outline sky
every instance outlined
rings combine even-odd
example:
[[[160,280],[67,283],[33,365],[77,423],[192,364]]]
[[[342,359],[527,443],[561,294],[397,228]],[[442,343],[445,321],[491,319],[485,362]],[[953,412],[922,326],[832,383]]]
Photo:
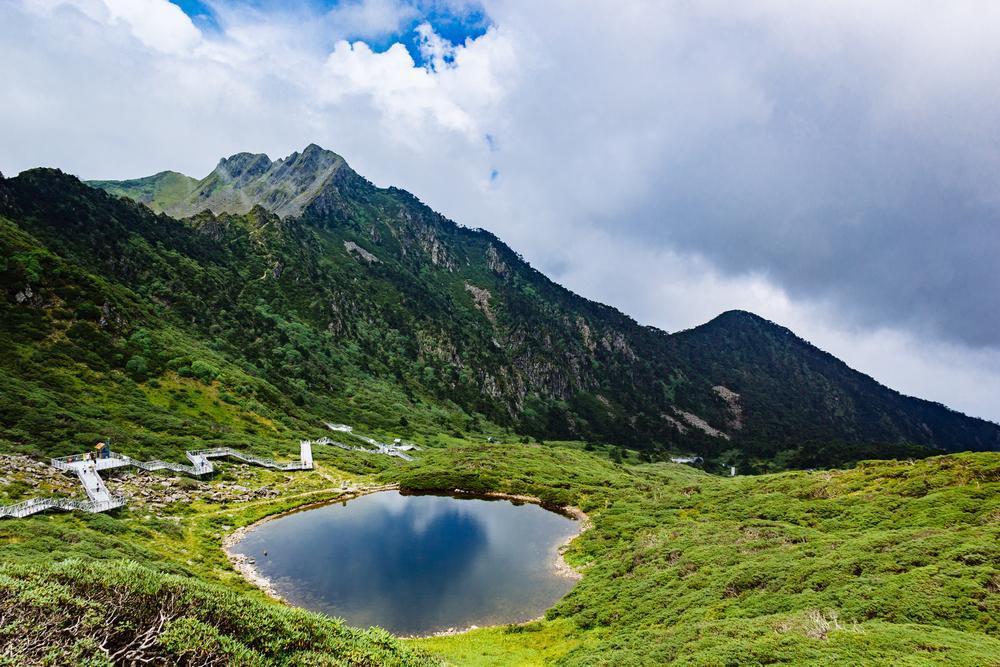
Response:
[[[130,178],[171,169],[202,178],[221,158],[244,150],[282,157],[313,142],[342,154],[356,170],[380,186],[401,186],[462,225],[490,229],[551,278],[589,298],[614,305],[639,321],[673,331],[693,327],[728,309],[748,309],[781,324],[896,390],[943,403],[972,415],[1000,421],[1000,72],[1000,3],[989,0],[778,1],[398,0],[0,0],[0,170],[8,176],[33,166],[55,166],[84,178]]]

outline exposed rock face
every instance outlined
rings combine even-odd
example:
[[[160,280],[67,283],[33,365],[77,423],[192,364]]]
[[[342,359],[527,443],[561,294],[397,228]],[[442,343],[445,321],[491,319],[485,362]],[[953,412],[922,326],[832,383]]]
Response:
[[[30,285],[27,285],[21,290],[16,293],[14,297],[15,301],[19,304],[23,304],[32,300],[35,296],[33,291]]]
[[[443,266],[450,269],[455,268],[449,257],[446,249],[439,239],[433,233],[429,233],[421,236],[420,241],[422,249],[430,256],[432,264],[436,266]]]
[[[510,274],[510,269],[500,256],[495,246],[491,242],[487,249],[487,264],[490,270],[502,277],[507,278]]]
[[[621,331],[609,331],[602,337],[601,342],[602,346],[609,352],[618,353],[633,361],[637,358],[626,337]]]
[[[706,421],[697,415],[679,409],[675,407],[674,412],[679,416],[690,426],[698,429],[710,436],[715,437],[719,437],[727,440],[731,439],[729,435],[713,427]]]
[[[336,196],[347,172],[360,179],[339,155],[311,144],[300,153],[296,152],[274,162],[265,154],[238,153],[228,158],[223,158],[209,175],[199,181],[173,172],[164,172],[148,178],[117,182],[97,182],[93,183],[113,193],[129,194],[136,189],[154,193],[139,199],[152,208],[175,217],[188,217],[208,209],[214,213],[245,214],[258,204],[281,217],[298,216],[309,205],[332,208],[342,205],[340,199]],[[178,179],[188,179],[179,184]]]
[[[673,417],[664,413],[659,416],[666,422],[675,428],[679,433],[684,434],[688,432],[688,427],[678,420]]]
[[[592,354],[596,351],[596,345],[593,339],[592,331],[586,321],[581,317],[577,317],[577,325],[580,331],[584,345],[588,351]]]
[[[363,248],[356,243],[348,240],[349,241],[344,241],[344,246],[347,251],[367,263],[371,264],[380,262],[379,258]]]
[[[201,224],[197,228],[199,232],[214,241],[218,242],[222,240],[225,232],[225,225],[219,220],[213,217],[206,220]]]
[[[711,389],[726,402],[731,416],[728,425],[730,429],[739,430],[743,428],[743,412],[739,394],[721,385],[716,385]]]
[[[481,288],[466,282],[465,288],[470,294],[476,307],[482,312],[491,323],[496,323],[496,317],[490,306],[491,293],[487,289]]]

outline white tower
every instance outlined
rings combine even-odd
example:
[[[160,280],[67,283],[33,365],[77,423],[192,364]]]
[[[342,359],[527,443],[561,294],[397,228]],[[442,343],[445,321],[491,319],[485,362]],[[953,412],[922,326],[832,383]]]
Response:
[[[300,441],[300,460],[304,469],[313,469],[313,460],[311,446],[311,442],[307,440],[303,441]]]

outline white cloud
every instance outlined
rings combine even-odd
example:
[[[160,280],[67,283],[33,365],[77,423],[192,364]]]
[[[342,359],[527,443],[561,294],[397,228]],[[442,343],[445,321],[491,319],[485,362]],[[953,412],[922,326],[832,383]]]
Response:
[[[201,33],[181,9],[167,0],[26,0],[25,7],[42,17],[49,16],[54,12],[74,9],[91,20],[114,28],[124,25],[143,45],[160,52],[181,55],[194,49],[201,43]]]
[[[440,81],[432,72],[416,66],[406,47],[396,43],[383,53],[376,53],[364,42],[347,43],[342,41],[337,44],[327,60],[321,85],[320,101],[328,106],[356,102],[358,96],[366,97],[360,103],[370,103],[378,113],[384,129],[394,133],[402,141],[406,134],[420,131],[426,122],[436,123],[448,130],[453,130],[468,136],[476,134],[477,126],[476,119],[446,94]]]
[[[420,13],[414,6],[400,0],[354,0],[340,3],[330,10],[325,17],[327,22],[338,39],[349,37],[360,39],[368,39],[385,36],[397,32],[408,22],[417,18]]]
[[[171,167],[201,177],[223,156],[247,149],[282,156],[313,141],[344,154],[357,170],[380,184],[403,186],[462,224],[489,228],[565,285],[667,329],[692,326],[727,308],[745,308],[774,319],[893,387],[1000,420],[1000,367],[995,314],[999,309],[995,263],[1000,241],[995,222],[1000,205],[1000,68],[1000,5],[972,1],[914,5],[910,1],[750,2],[531,3],[491,0],[485,7],[494,24],[484,35],[456,46],[422,25],[419,43],[428,66],[417,65],[401,44],[378,53],[362,40],[382,38],[416,19],[412,4],[396,0],[356,0],[321,13],[300,2],[255,8],[225,0],[215,2],[219,31],[203,34],[167,0],[26,0],[0,3],[0,72],[6,95],[0,110],[0,167],[7,173],[45,163],[91,178],[135,177]]]

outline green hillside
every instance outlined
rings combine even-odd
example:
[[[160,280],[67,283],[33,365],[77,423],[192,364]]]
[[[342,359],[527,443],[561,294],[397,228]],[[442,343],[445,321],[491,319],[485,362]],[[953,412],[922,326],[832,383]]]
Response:
[[[149,206],[153,211],[162,212],[180,202],[188,200],[198,185],[198,180],[173,171],[165,171],[148,177],[124,181],[91,181],[90,184],[105,190],[115,195],[126,196]]]
[[[142,452],[208,439],[222,443],[274,436],[285,442],[314,432],[325,421],[342,421],[411,435],[509,433],[536,438],[581,439],[629,446],[661,460],[673,452],[703,455],[710,470],[733,463],[742,471],[835,465],[878,456],[922,456],[934,450],[997,449],[1000,426],[892,392],[775,325],[747,313],[729,313],[700,328],[673,335],[639,324],[612,308],[583,299],[546,279],[490,233],[458,227],[398,189],[378,189],[349,169],[339,157],[314,147],[277,164],[236,155],[225,163],[230,185],[244,166],[256,188],[263,172],[271,189],[301,203],[293,188],[316,183],[306,167],[314,165],[323,181],[299,216],[278,217],[258,204],[247,213],[204,213],[179,221],[89,187],[54,170],[34,170],[0,182],[4,267],[4,352],[0,368],[9,389],[0,411],[0,435],[23,451],[64,452],[109,432]],[[113,191],[131,192],[126,181]]]
[[[502,455],[495,446],[437,452],[401,473],[403,484],[419,488],[479,488],[531,494],[552,502],[577,504],[591,515],[594,527],[575,541],[569,557],[585,574],[574,590],[547,614],[545,623],[471,632],[461,636],[419,641],[422,647],[447,654],[457,664],[504,664],[506,654],[520,656],[508,664],[623,665],[899,664],[912,665],[1000,665],[1000,455],[989,453],[937,457],[914,463],[867,462],[852,471],[800,472],[732,479],[709,476],[671,464],[611,466],[565,449],[521,449]]]

